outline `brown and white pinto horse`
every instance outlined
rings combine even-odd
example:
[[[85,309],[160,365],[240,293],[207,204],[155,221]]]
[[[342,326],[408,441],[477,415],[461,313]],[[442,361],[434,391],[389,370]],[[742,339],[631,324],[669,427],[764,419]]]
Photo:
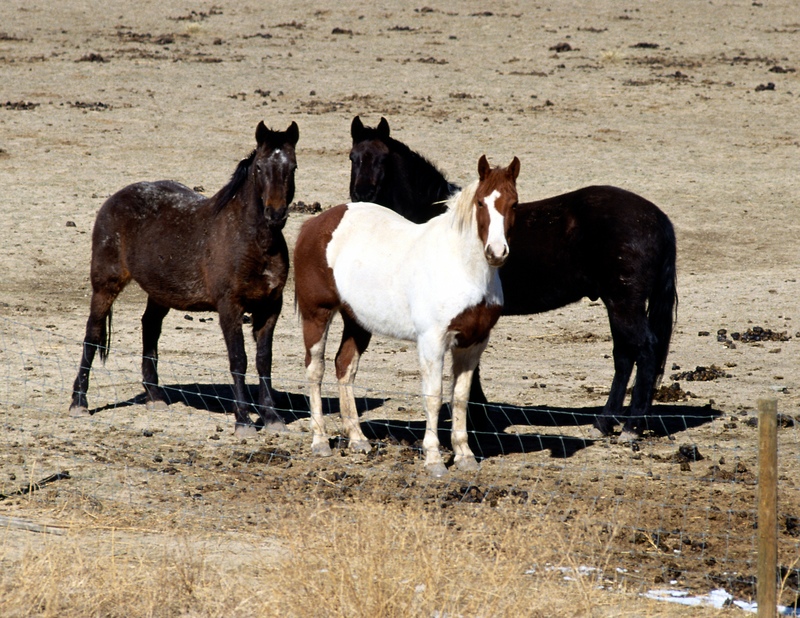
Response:
[[[341,313],[345,329],[335,362],[343,424],[353,451],[369,451],[370,446],[360,427],[352,389],[359,360],[374,333],[417,342],[421,368],[423,404],[426,415],[426,429],[423,443],[426,469],[436,477],[447,473],[439,448],[438,416],[442,401],[442,381],[445,352],[453,351],[453,419],[452,440],[456,467],[469,472],[479,466],[467,442],[466,407],[473,373],[488,342],[489,333],[501,313],[503,297],[497,268],[508,258],[507,232],[513,223],[517,201],[516,180],[521,166],[516,156],[507,168],[491,168],[483,155],[478,162],[479,180],[449,200],[447,211],[424,224],[414,224],[382,206],[361,202],[338,205],[306,222],[299,233],[294,254],[297,305],[301,316],[306,354],[306,368],[311,390],[312,453],[328,457],[331,452],[322,414],[321,385],[324,372],[324,350],[329,326],[336,312]]]

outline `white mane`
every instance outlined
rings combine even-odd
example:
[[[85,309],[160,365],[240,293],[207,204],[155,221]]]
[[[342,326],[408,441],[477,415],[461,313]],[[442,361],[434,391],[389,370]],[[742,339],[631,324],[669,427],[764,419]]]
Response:
[[[451,215],[455,226],[458,231],[462,233],[469,231],[475,222],[474,201],[479,181],[475,180],[466,187],[449,198],[446,203],[448,211]]]

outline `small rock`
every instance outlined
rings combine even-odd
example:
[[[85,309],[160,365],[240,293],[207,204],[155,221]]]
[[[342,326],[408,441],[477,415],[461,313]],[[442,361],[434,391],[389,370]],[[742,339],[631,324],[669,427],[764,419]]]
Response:
[[[704,459],[704,456],[699,451],[696,445],[690,444],[684,444],[679,447],[677,457],[678,461],[686,462],[691,461],[699,461]]]

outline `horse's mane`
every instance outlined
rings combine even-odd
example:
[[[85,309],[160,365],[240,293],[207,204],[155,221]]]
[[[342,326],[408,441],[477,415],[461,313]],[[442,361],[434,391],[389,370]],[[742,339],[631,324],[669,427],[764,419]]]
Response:
[[[464,233],[472,229],[473,224],[475,217],[473,204],[479,182],[476,180],[460,191],[449,198],[446,203],[448,213],[452,213],[453,221],[456,228],[459,232]]]
[[[444,180],[444,174],[428,159],[419,153],[413,150],[404,143],[391,137],[382,138],[390,150],[403,157],[408,159],[408,162],[418,168],[424,168],[433,176],[437,176]]]
[[[419,188],[423,187],[429,190],[435,190],[435,197],[439,196],[443,188],[446,194],[440,197],[449,196],[457,187],[448,182],[442,171],[428,159],[402,142],[390,137],[382,139],[392,152],[402,158],[405,164],[409,167],[410,175],[414,180],[414,185]]]
[[[255,148],[246,158],[241,160],[237,166],[230,180],[216,195],[216,202],[214,208],[214,213],[219,214],[235,196],[247,179],[250,165],[253,161],[256,154]]]

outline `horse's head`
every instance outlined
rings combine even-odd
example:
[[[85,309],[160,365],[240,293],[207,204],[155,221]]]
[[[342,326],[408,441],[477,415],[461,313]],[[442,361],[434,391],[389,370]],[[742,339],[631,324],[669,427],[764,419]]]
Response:
[[[295,149],[299,136],[298,125],[293,121],[286,131],[273,131],[267,128],[263,122],[259,122],[256,131],[257,148],[250,168],[256,190],[264,205],[264,215],[269,223],[282,227],[286,220],[289,205],[294,198],[295,186],[294,176],[297,167]]]
[[[376,200],[386,173],[388,162],[389,149],[387,142],[390,136],[390,130],[387,120],[382,117],[377,128],[365,127],[357,115],[351,123],[351,135],[353,142],[350,154],[351,165],[350,200],[372,202]]]
[[[504,265],[509,253],[507,238],[508,232],[513,224],[518,200],[516,182],[520,167],[519,159],[515,157],[507,168],[491,168],[484,154],[478,163],[479,180],[475,196],[478,233],[484,248],[484,252],[487,262],[492,266],[498,267]]]

